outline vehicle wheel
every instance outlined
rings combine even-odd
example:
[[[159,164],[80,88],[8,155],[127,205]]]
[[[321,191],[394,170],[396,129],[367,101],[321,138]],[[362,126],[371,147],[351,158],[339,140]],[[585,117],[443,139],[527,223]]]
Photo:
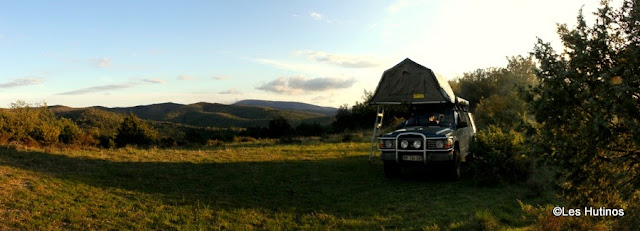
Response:
[[[396,178],[400,176],[401,174],[401,170],[400,168],[395,161],[384,161],[383,163],[384,167],[384,171],[385,177],[390,178]]]
[[[459,149],[456,147],[454,150],[454,159],[450,162],[449,167],[449,178],[453,181],[457,181],[460,179],[461,175],[461,163],[459,153]]]

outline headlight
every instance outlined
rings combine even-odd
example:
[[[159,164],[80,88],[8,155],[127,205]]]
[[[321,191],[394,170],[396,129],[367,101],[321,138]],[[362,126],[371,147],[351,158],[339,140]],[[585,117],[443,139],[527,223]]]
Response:
[[[401,142],[401,146],[404,150],[405,149],[408,147],[409,143],[407,140],[402,140]]]
[[[387,140],[386,142],[385,140],[385,147],[387,148],[391,148],[393,146],[393,142],[391,140]]]
[[[442,140],[438,140],[436,143],[436,148],[443,148],[444,146],[444,142]]]
[[[422,144],[421,141],[415,140],[417,141],[414,141],[412,145],[414,147],[412,148],[418,149],[420,148]]]

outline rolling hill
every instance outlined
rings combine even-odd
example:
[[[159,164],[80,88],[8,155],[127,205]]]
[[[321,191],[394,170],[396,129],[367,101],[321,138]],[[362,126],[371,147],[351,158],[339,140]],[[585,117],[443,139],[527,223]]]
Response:
[[[267,107],[276,109],[280,109],[300,111],[306,111],[311,112],[318,113],[329,116],[334,116],[338,109],[331,107],[325,107],[304,103],[298,102],[276,101],[256,100],[251,99],[247,100],[242,100],[235,103],[232,105],[243,105],[254,106]]]
[[[65,117],[73,117],[89,109],[106,111],[121,114],[131,112],[135,114],[140,118],[155,121],[163,121],[195,126],[228,128],[233,127],[244,127],[267,126],[271,119],[281,116],[287,119],[293,126],[303,122],[312,123],[327,124],[331,122],[332,117],[325,113],[316,112],[311,110],[293,109],[279,109],[263,106],[256,106],[236,104],[229,105],[214,103],[201,102],[187,105],[172,103],[166,103],[128,107],[116,107],[112,108],[99,106],[84,108],[74,108],[63,106],[52,106],[50,107],[55,113]]]

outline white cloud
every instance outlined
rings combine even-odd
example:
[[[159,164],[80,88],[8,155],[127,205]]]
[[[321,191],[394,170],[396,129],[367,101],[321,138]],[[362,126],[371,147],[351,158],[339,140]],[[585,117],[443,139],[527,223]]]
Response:
[[[210,78],[213,78],[211,79],[218,80],[222,80],[228,78],[225,76],[214,76]]]
[[[311,62],[303,60],[305,62],[281,60],[267,59],[253,59],[253,61],[265,64],[285,71],[286,74],[282,74],[289,76],[301,75],[312,76],[328,76],[346,79],[355,79],[357,80],[356,84],[358,88],[363,88],[370,89],[375,87],[379,80],[379,78],[384,70],[394,65],[403,59],[393,59],[387,60],[384,58],[379,67],[365,68],[337,68],[333,65],[328,65],[316,62]],[[338,97],[344,97],[342,94]],[[359,94],[355,97],[359,98]]]
[[[192,76],[186,75],[181,75],[176,78],[179,80],[188,81],[193,80],[197,79],[196,78]]]
[[[343,67],[352,68],[363,68],[376,67],[380,65],[379,61],[376,60],[370,57],[360,56],[347,55],[337,54],[333,54],[325,52],[309,50],[303,50],[299,51],[295,51],[294,54],[306,56],[314,61],[331,64]]]
[[[167,82],[163,79],[153,78],[148,78],[146,79],[130,80],[129,82],[116,84],[109,84],[93,86],[65,92],[59,93],[55,95],[80,95],[96,93],[101,92],[105,92],[105,94],[110,94],[110,91],[131,88],[142,85],[149,84],[162,84]]]
[[[148,79],[143,79],[144,82],[157,84],[158,83],[166,83],[166,81],[162,79],[154,78],[146,78]]]
[[[42,83],[44,80],[41,78],[28,77],[26,78],[20,78],[14,79],[4,83],[0,83],[0,89],[9,88],[19,87],[23,86],[34,85]]]
[[[281,77],[256,88],[258,89],[273,92],[281,94],[298,94],[306,92],[314,92],[325,91],[334,89],[338,89],[349,88],[355,83],[354,79],[325,78],[316,78],[308,79],[303,76],[297,76],[295,77]]]
[[[319,20],[317,21],[323,20],[324,16],[321,14],[316,12],[312,12],[308,15],[315,20]]]
[[[59,95],[78,95],[95,93],[121,89],[134,87],[136,85],[131,83],[126,83],[128,84],[114,84],[102,85],[85,88],[79,89],[77,90],[60,93],[56,94]]]
[[[342,24],[344,23],[343,21],[339,19],[335,19],[329,18],[325,15],[317,12],[313,12],[309,13],[309,18],[310,16],[313,20],[331,24],[334,23],[338,24]]]
[[[229,94],[233,95],[242,94],[242,92],[237,90],[238,89],[230,89],[228,90],[219,92],[219,94]]]
[[[110,58],[102,57],[103,58],[99,58],[89,59],[88,61],[91,65],[104,68],[113,66],[112,65],[112,62]]]

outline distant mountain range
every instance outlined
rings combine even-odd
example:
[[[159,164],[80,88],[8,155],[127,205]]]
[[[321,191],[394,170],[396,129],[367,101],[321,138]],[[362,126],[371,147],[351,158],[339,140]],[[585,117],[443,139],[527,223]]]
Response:
[[[116,107],[112,108],[99,106],[84,108],[74,108],[63,106],[50,106],[53,112],[64,117],[69,116],[76,115],[84,110],[94,109],[124,114],[131,112],[140,118],[148,120],[159,121],[163,121],[195,126],[203,126],[227,128],[232,127],[243,127],[268,126],[268,122],[272,119],[281,116],[287,119],[293,126],[303,122],[308,123],[312,123],[327,124],[331,122],[337,109],[296,102],[286,102],[251,100],[244,100],[230,105],[203,102],[185,105],[174,103],[166,103],[128,107]]]
[[[235,103],[232,105],[239,105],[258,106],[279,109],[302,111],[314,112],[330,116],[334,116],[338,109],[331,107],[324,107],[311,104],[304,103],[298,102],[276,101],[257,100],[249,99],[247,100],[242,100]]]

